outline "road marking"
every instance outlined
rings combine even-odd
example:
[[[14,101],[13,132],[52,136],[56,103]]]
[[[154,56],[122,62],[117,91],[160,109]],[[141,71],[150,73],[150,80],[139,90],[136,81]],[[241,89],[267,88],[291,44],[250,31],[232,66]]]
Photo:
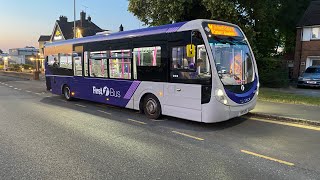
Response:
[[[263,122],[276,124],[288,126],[299,128],[307,129],[311,130],[320,131],[320,127],[316,127],[305,125],[291,123],[283,122],[278,121],[266,120],[255,118],[250,118],[250,120]]]
[[[27,90],[27,91],[25,92],[30,93],[32,92]]]
[[[241,150],[241,152],[251,155],[262,158],[273,161],[283,164],[290,166],[294,166],[294,164],[289,162],[273,158],[259,154],[252,152],[244,150]]]
[[[147,123],[140,121],[131,119],[127,119],[130,121],[141,124],[146,125]]]
[[[113,114],[110,113],[105,111],[99,110],[96,111],[106,114],[111,115]]]
[[[13,88],[13,86],[8,86],[11,88]]]
[[[66,103],[68,101],[60,99],[58,100]]]
[[[197,137],[183,133],[175,131],[171,131],[176,134],[177,134],[191,138],[201,141],[205,141],[203,140],[205,139]]]
[[[42,95],[39,93],[34,93],[37,95]]]
[[[18,90],[18,88],[13,88],[16,90]]]
[[[86,108],[86,106],[79,104],[75,104],[76,106]]]
[[[16,90],[22,91],[22,89],[18,89]]]
[[[163,122],[168,120],[152,120],[150,121],[157,122]]]

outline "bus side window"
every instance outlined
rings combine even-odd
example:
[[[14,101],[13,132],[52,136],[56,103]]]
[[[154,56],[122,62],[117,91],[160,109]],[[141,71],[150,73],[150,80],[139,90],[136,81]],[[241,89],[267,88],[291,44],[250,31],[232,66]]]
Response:
[[[75,53],[73,54],[74,64],[74,75],[77,76],[82,76],[82,60],[81,53]]]
[[[147,47],[135,48],[133,51],[134,75],[134,79],[137,79],[137,67],[145,66],[152,67],[160,67],[161,65],[161,47],[159,46],[155,46],[157,47]]]
[[[88,71],[88,52],[84,52],[84,76],[87,77],[88,77],[89,72]]]

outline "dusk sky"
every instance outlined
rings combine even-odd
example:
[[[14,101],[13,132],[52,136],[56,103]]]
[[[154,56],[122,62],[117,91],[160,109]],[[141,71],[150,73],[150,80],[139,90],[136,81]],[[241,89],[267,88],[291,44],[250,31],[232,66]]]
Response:
[[[51,35],[55,22],[59,17],[61,15],[67,16],[69,21],[73,21],[73,0],[0,0],[0,15],[1,19],[0,30],[0,49],[7,51],[11,48],[18,48],[28,46],[33,46],[38,47],[38,39],[40,35]],[[87,14],[92,17],[92,21],[102,28],[114,31],[117,31],[121,23],[125,28],[125,30],[134,29],[138,29],[142,24],[134,15],[127,11],[128,7],[128,0],[77,0],[76,14],[78,21],[81,10],[86,10]]]

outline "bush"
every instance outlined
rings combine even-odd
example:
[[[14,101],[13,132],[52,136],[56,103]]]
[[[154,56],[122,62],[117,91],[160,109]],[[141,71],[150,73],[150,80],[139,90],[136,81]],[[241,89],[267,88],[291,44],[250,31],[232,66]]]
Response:
[[[289,78],[288,68],[286,67],[286,63],[280,59],[272,58],[262,58],[257,61],[257,63],[259,72],[260,82],[263,87],[269,87],[273,88],[288,87],[289,85]]]
[[[21,66],[26,70],[31,69],[29,68],[34,69],[34,65],[24,64]]]
[[[20,65],[18,64],[9,64],[9,70],[11,71],[15,71],[20,72],[21,70]]]

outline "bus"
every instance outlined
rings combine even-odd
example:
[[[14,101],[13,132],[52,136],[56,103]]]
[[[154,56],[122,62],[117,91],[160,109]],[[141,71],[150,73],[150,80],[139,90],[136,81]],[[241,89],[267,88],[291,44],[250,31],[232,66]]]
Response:
[[[259,90],[259,77],[255,58],[249,43],[243,31],[236,25],[220,21],[199,19],[191,21],[108,34],[99,34],[92,36],[49,43],[45,45],[45,69],[47,87],[53,94],[62,95],[68,100],[81,99],[137,110],[143,113],[150,119],[157,119],[162,115],[170,116],[199,122],[210,123],[225,121],[246,114],[255,107]]]

